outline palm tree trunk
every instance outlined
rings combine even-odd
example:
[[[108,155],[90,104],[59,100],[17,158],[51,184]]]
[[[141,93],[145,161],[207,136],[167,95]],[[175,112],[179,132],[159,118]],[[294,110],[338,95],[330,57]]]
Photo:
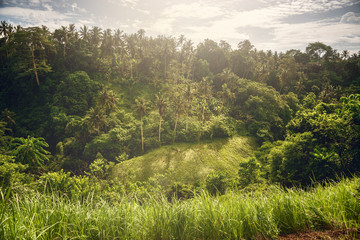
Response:
[[[35,74],[38,87],[40,85],[37,71],[35,60],[34,53],[34,51],[33,47],[31,48],[32,58],[34,69]]]
[[[167,72],[166,65],[167,63],[166,56],[165,54],[164,60],[165,64],[164,65],[164,69],[163,80],[167,79],[166,78],[166,70]]]
[[[176,132],[177,126],[179,115],[177,114],[176,116],[174,130],[174,134],[173,143],[175,143],[176,136]]]
[[[130,62],[130,78],[133,79],[133,72],[132,59]]]
[[[205,105],[203,105],[202,110],[202,123],[206,122],[205,121]]]
[[[159,128],[159,143],[161,147],[161,130],[162,118],[160,114]]]
[[[141,117],[141,127],[140,125],[141,129],[141,138],[142,152],[144,152],[144,144],[143,129],[143,122]]]

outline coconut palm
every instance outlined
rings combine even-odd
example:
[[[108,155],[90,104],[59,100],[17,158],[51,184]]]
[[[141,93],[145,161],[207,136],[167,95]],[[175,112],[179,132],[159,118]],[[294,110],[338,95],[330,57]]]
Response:
[[[8,109],[9,108],[7,108],[3,110],[1,114],[2,118],[2,121],[6,122],[7,126],[10,122],[14,124],[16,123],[14,119],[13,118],[16,114]]]
[[[167,102],[165,97],[159,93],[159,94],[154,95],[156,96],[156,102],[158,109],[160,118],[159,123],[159,143],[161,147],[161,130],[162,118],[165,113],[166,108],[167,106]]]
[[[82,27],[80,27],[80,35],[81,39],[82,39],[87,42],[89,41],[89,30],[87,26],[85,25]]]
[[[175,92],[172,99],[172,104],[175,111],[175,119],[174,132],[173,143],[175,142],[176,138],[176,134],[178,121],[180,117],[184,110],[184,102],[183,95],[178,92]]]
[[[97,108],[92,108],[94,107],[90,108],[85,117],[85,119],[87,122],[89,129],[89,133],[93,133],[100,134],[100,132],[104,129],[106,133],[107,129],[106,127],[108,123],[107,121],[107,117],[104,111]]]
[[[99,102],[103,108],[104,108],[106,113],[110,113],[113,112],[116,106],[117,99],[114,92],[111,90],[107,90],[105,89],[101,91],[99,97]]]
[[[50,72],[51,68],[46,62],[46,58],[43,57],[47,51],[52,51],[53,47],[52,43],[49,38],[50,33],[47,29],[36,27],[30,27],[18,31],[15,33],[11,43],[14,49],[22,49],[25,53],[29,53],[29,57],[32,61],[33,68],[28,69],[24,69],[24,71],[29,72],[34,72],[37,84],[39,87],[40,83],[38,73],[38,68],[42,72]],[[21,66],[28,66],[28,57],[23,57],[18,60],[23,62]]]
[[[144,144],[143,127],[143,118],[149,108],[148,102],[146,101],[144,97],[137,97],[139,98],[135,99],[136,106],[136,110],[140,118],[141,137],[141,142],[142,150],[144,153]]]
[[[101,28],[94,26],[91,30],[91,40],[92,44],[96,47],[98,47],[101,41],[101,40],[102,35]]]

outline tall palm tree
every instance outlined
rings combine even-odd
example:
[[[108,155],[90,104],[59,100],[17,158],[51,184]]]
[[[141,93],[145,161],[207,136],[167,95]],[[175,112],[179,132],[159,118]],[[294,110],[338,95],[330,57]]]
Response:
[[[207,105],[207,100],[208,102],[210,95],[211,97],[211,81],[208,77],[204,77],[200,83],[199,86],[199,92],[201,99],[201,117],[203,124],[205,121],[205,112]]]
[[[175,111],[175,119],[174,130],[173,143],[175,143],[176,138],[176,134],[178,121],[180,117],[184,110],[184,103],[182,94],[178,92],[174,92],[176,93],[173,96],[172,101],[173,107]]]
[[[93,133],[100,134],[100,132],[104,129],[106,133],[107,131],[107,123],[108,125],[107,118],[105,112],[97,108],[93,108],[93,107],[89,109],[85,117],[85,119],[87,122],[89,129],[89,133]]]
[[[49,146],[44,139],[45,138],[37,138],[28,136],[27,138],[15,138],[12,142],[11,146],[12,150],[11,154],[15,156],[17,160],[24,164],[28,164],[30,167],[34,167],[41,166],[47,161],[50,159],[48,157],[51,153],[43,148],[45,148],[49,147]]]
[[[146,113],[147,112],[149,108],[148,103],[145,99],[144,97],[137,97],[139,98],[135,99],[136,106],[136,110],[140,118],[141,138],[141,142],[142,150],[144,153],[144,144],[143,127],[143,118]]]
[[[187,82],[187,86],[185,91],[184,93],[185,101],[185,105],[186,123],[185,129],[187,132],[188,128],[188,118],[191,111],[191,102],[193,97],[194,91],[194,90],[190,82],[191,81]]]
[[[88,42],[89,40],[89,30],[87,26],[85,25],[82,27],[80,27],[80,36],[84,41]]]
[[[102,33],[101,32],[101,28],[94,26],[91,30],[91,41],[94,46],[94,47],[98,47],[100,42],[101,42]]]
[[[1,115],[2,117],[2,121],[6,122],[8,125],[10,122],[14,124],[16,123],[14,119],[13,118],[16,114],[8,109],[9,108],[7,108],[3,110]]]
[[[185,67],[184,72],[184,74],[186,78],[190,78],[191,76],[192,64],[194,57],[194,51],[193,42],[190,40],[189,40],[185,42],[183,46],[183,54]]]
[[[132,34],[127,36],[126,37],[126,47],[128,55],[130,66],[130,78],[133,79],[133,64],[136,63],[136,59],[138,55],[138,35],[136,34]]]
[[[165,113],[166,108],[167,106],[167,102],[165,97],[159,93],[159,94],[154,95],[156,96],[156,102],[158,109],[160,118],[159,123],[159,143],[161,147],[161,130],[162,118]]]
[[[101,45],[101,52],[103,57],[106,57],[111,56],[111,55],[113,52],[114,43],[111,29],[105,29],[103,33],[103,39]]]
[[[13,33],[14,27],[10,24],[9,24],[5,21],[1,21],[0,28],[0,37],[1,35],[4,39],[5,37],[5,43],[7,43],[9,41],[11,33]]]
[[[101,91],[99,97],[99,101],[102,107],[105,108],[106,113],[110,113],[113,112],[116,106],[117,99],[113,91],[111,90],[107,90],[105,89]]]
[[[32,69],[34,72],[37,84],[39,87],[40,83],[38,73],[38,64],[40,65],[42,72],[51,72],[51,67],[46,63],[46,59],[44,56],[46,51],[52,51],[53,47],[52,43],[49,38],[50,33],[47,29],[43,29],[38,27],[30,27],[19,31],[17,31],[12,39],[12,46],[17,49],[20,48],[25,52],[29,53],[32,63],[33,68]],[[23,57],[18,60],[20,61],[24,61],[23,66],[28,66],[27,59]],[[35,52],[39,53],[35,57]],[[26,71],[30,72],[27,68]]]

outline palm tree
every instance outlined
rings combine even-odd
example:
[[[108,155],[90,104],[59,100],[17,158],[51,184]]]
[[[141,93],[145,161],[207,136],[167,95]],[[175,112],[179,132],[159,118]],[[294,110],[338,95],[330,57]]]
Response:
[[[117,99],[114,92],[111,90],[107,90],[105,89],[101,91],[99,95],[98,102],[102,107],[105,111],[106,114],[112,113],[114,110],[116,106]]]
[[[138,54],[138,35],[136,34],[132,34],[128,36],[126,36],[126,46],[129,59],[130,67],[130,78],[133,79],[133,64],[136,63],[136,58]]]
[[[176,138],[176,134],[178,121],[180,117],[183,112],[184,108],[183,96],[179,92],[175,92],[172,99],[173,107],[175,110],[175,119],[174,132],[173,143],[175,143]]]
[[[192,87],[190,82],[188,82],[187,85],[184,95],[184,96],[186,100],[185,108],[186,120],[186,125],[185,129],[187,132],[188,128],[188,120],[189,114],[191,110],[191,103],[193,96],[193,87]]]
[[[36,54],[43,59],[37,60],[35,56],[35,51],[41,53],[48,51],[52,51],[52,43],[49,38],[49,30],[37,27],[30,27],[16,32],[13,39],[12,38],[12,43],[14,48],[23,48],[23,50],[27,52],[30,51],[30,55],[32,60],[33,69],[36,79],[37,85],[40,85],[38,74],[38,67],[36,61],[40,62],[39,64],[42,71],[50,72],[51,68],[46,62],[46,58],[44,58],[44,54]],[[22,61],[27,61],[27,58],[21,58]],[[23,64],[27,66],[27,63]]]
[[[143,29],[139,29],[137,33],[138,43],[139,55],[142,60],[144,52],[143,46],[143,43],[145,39],[145,30]]]
[[[149,108],[148,103],[145,99],[144,97],[138,97],[135,101],[137,109],[136,109],[138,114],[140,118],[140,120],[141,126],[140,124],[141,132],[141,142],[142,150],[144,153],[144,144],[143,127],[143,117],[146,113]]]
[[[232,102],[235,98],[235,92],[234,94],[225,82],[222,86],[222,91],[219,92],[219,93],[221,97],[222,102],[220,108],[220,112],[222,112],[224,105],[226,105],[229,101]]]
[[[205,121],[205,111],[207,106],[207,102],[208,100],[211,95],[211,81],[208,77],[204,77],[200,83],[199,86],[199,91],[201,99],[201,113],[202,113],[201,117],[203,124]]]
[[[166,98],[162,95],[160,93],[155,95],[156,97],[156,101],[159,113],[160,118],[159,123],[159,143],[161,147],[161,131],[162,117],[165,113],[165,112],[167,105]]]
[[[0,35],[6,38],[8,37],[9,31],[9,26],[7,22],[5,21],[1,21],[0,30]]]
[[[107,124],[108,124],[106,115],[104,111],[97,109],[99,108],[92,108],[94,107],[90,108],[85,117],[85,121],[86,120],[89,127],[89,133],[95,133],[100,134],[103,128],[107,133]]]
[[[111,29],[105,29],[103,33],[103,39],[101,45],[101,49],[102,57],[104,57],[111,56],[111,55],[113,52],[114,43]]]
[[[45,142],[44,138],[37,138],[28,136],[26,139],[21,137],[22,138],[15,138],[12,142],[11,146],[12,150],[11,154],[16,157],[17,160],[24,164],[28,164],[30,167],[34,167],[41,166],[47,161],[50,159],[48,157],[51,153],[43,148],[46,148],[50,146]]]
[[[98,47],[101,40],[102,33],[101,32],[101,28],[94,26],[91,30],[91,40],[92,44],[96,47]]]
[[[13,28],[11,24],[9,24],[5,21],[1,21],[0,28],[0,36],[4,38],[5,40],[5,50],[6,56],[8,55],[7,44],[8,43],[10,38],[10,34],[12,33]]]
[[[85,25],[82,27],[80,27],[80,35],[83,40],[87,42],[89,41],[89,31],[87,26]]]
[[[2,114],[2,121],[6,122],[8,126],[9,122],[10,122],[14,124],[16,124],[15,120],[13,118],[16,114],[8,109],[9,108],[7,108],[3,110],[1,116]]]
[[[123,39],[122,41],[123,37],[123,31],[118,29],[116,31],[115,29],[114,38],[114,44],[116,47],[121,46]]]

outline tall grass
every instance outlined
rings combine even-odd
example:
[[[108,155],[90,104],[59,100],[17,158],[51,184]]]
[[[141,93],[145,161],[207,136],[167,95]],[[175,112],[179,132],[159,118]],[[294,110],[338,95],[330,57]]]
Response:
[[[309,191],[297,189],[283,190],[273,186],[265,192],[250,193],[230,192],[220,197],[213,197],[204,192],[190,200],[169,202],[165,197],[150,197],[143,201],[139,201],[134,197],[125,197],[115,204],[94,197],[90,194],[87,199],[77,200],[35,192],[24,194],[14,194],[9,198],[6,193],[2,193],[0,208],[1,212],[0,239],[276,239],[281,234],[312,230],[317,230],[340,227],[353,228],[360,228],[360,197],[359,192],[360,182],[359,178],[351,180],[344,180],[337,184],[329,184],[325,187],[319,186]]]

